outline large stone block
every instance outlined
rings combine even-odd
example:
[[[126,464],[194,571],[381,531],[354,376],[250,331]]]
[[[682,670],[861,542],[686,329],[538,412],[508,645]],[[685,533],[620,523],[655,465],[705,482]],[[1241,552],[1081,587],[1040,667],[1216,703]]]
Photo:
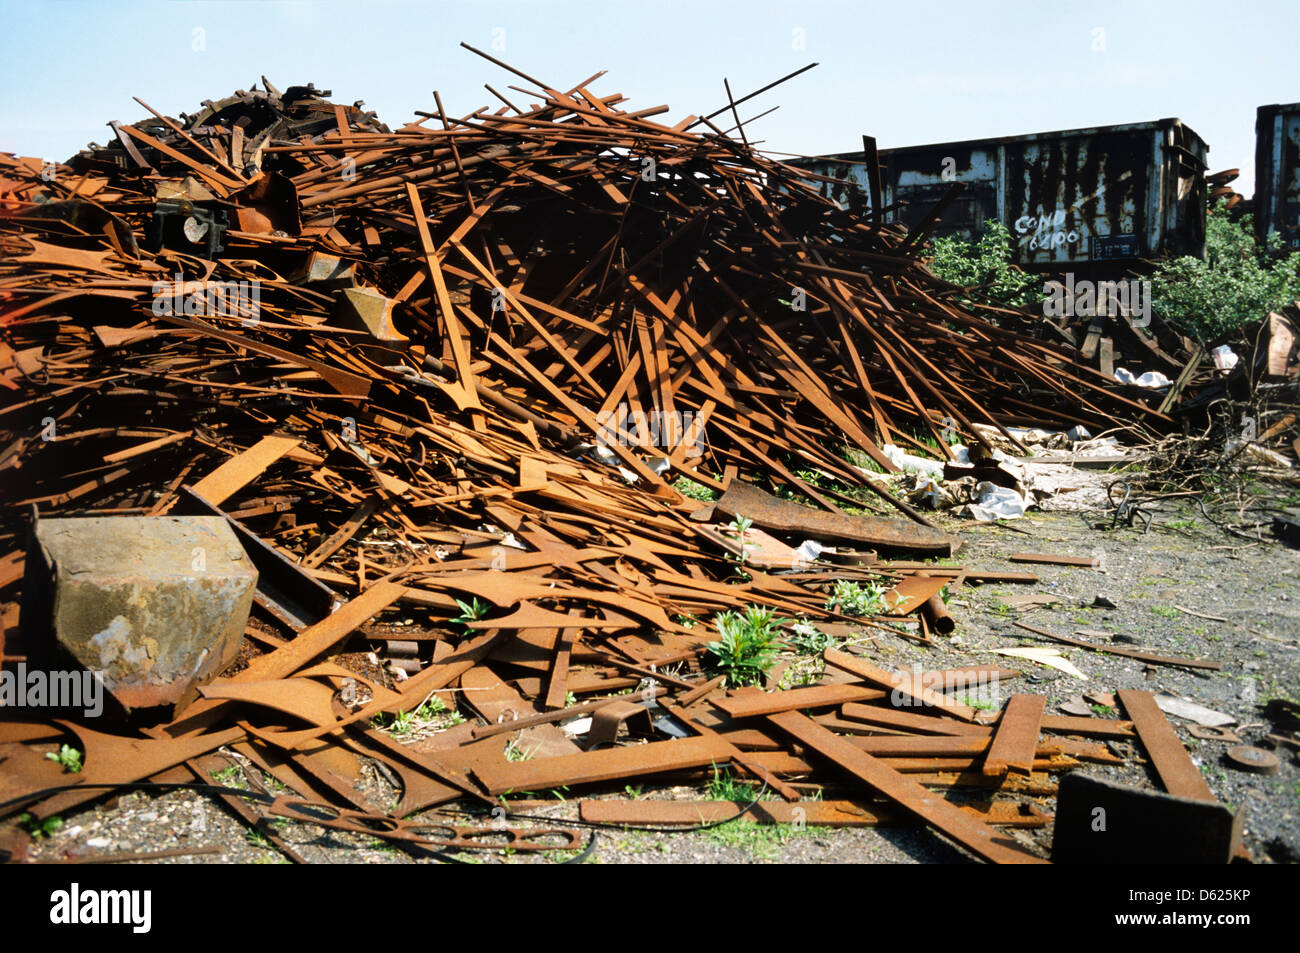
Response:
[[[128,709],[175,703],[194,685],[208,681],[233,661],[239,652],[257,581],[257,572],[224,518],[200,516],[174,517],[47,518],[38,521],[28,559],[23,604],[24,635],[55,639],[60,647],[91,671],[101,673],[105,688]]]

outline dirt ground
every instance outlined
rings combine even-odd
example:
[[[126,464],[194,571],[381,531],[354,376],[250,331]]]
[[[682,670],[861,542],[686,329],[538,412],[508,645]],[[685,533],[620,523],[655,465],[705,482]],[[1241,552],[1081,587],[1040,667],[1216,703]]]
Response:
[[[950,596],[957,632],[932,649],[879,633],[873,655],[882,667],[939,669],[987,662],[1023,669],[1023,678],[1004,683],[1005,692],[1028,691],[1047,695],[1049,714],[1083,693],[1105,693],[1128,687],[1171,693],[1233,717],[1243,744],[1258,744],[1274,727],[1262,712],[1270,699],[1300,700],[1300,554],[1270,539],[1252,543],[1210,526],[1194,508],[1166,505],[1151,528],[1110,528],[1107,513],[1034,513],[1007,526],[942,519],[966,541],[954,563],[987,569],[1032,569],[1041,579],[1033,585],[991,584],[959,588]],[[766,827],[735,821],[712,830],[667,833],[601,829],[585,863],[908,863],[965,862],[967,855],[922,827],[843,829]],[[288,863],[278,852],[208,795],[182,790],[159,795],[133,792],[64,819],[62,828],[32,845],[36,860],[183,849],[204,851],[159,861],[173,863]],[[1170,718],[1219,800],[1245,813],[1244,845],[1257,863],[1295,863],[1300,856],[1300,768],[1294,753],[1279,749],[1281,769],[1273,775],[1236,770],[1223,758],[1227,743],[1192,738],[1186,719]],[[335,833],[307,823],[275,823],[279,834],[311,863],[550,863],[574,859],[577,852],[514,853],[405,851],[367,836]],[[1013,627],[1017,619],[1052,632],[1086,638],[1125,647],[1222,662],[1223,670],[1209,673],[1060,647],[1087,679],[992,653],[992,649],[1046,644]],[[619,786],[600,791],[558,792],[566,797],[700,798],[703,787]],[[1128,745],[1125,766],[1085,765],[1080,771],[1149,787],[1154,779],[1136,746]],[[1021,550],[1101,557],[1099,569],[1016,565],[1004,557]],[[529,807],[528,816],[570,820],[578,815],[571,801],[557,801],[545,808]],[[396,794],[387,777],[368,769],[365,786],[380,804]],[[1060,602],[1023,611],[1013,608],[1014,598],[1037,593],[1055,596]],[[1013,835],[1047,855],[1051,827]],[[247,784],[237,765],[221,775],[223,783]],[[484,821],[462,814],[451,819],[462,824]],[[1115,608],[1097,606],[1099,595]]]

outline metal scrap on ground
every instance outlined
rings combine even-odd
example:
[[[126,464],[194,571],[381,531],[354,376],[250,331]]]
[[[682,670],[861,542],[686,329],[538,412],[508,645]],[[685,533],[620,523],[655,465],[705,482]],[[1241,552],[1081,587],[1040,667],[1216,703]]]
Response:
[[[713,679],[711,652],[726,614],[764,606],[781,619],[892,631],[923,642],[952,626],[936,590],[980,577],[1033,582],[1034,575],[877,560],[872,550],[799,560],[788,576],[746,562],[748,525],[787,549],[811,537],[915,556],[952,555],[960,541],[932,528],[847,458],[893,473],[884,444],[947,454],[951,435],[991,451],[988,432],[1020,446],[1010,426],[1159,432],[1168,419],[1062,349],[960,307],[918,259],[917,235],[836,208],[796,170],[762,155],[703,117],[656,123],[667,107],[634,109],[584,83],[563,92],[508,67],[522,82],[513,105],[456,118],[439,108],[395,130],[311,87],[249,89],[181,117],[112,125],[116,139],[55,167],[0,154],[0,470],[6,485],[0,543],[6,662],[42,661],[44,621],[17,607],[33,517],[219,517],[258,572],[241,659],[148,727],[114,711],[102,722],[26,709],[0,725],[2,811],[48,817],[137,782],[209,781],[210,754],[224,746],[302,796],[250,804],[222,795],[246,821],[273,815],[394,840],[403,847],[569,849],[579,843],[569,828],[539,834],[408,816],[444,805],[490,807],[499,794],[645,778],[698,779],[724,764],[765,783],[791,804],[823,791],[836,798],[798,815],[776,806],[753,812],[758,822],[925,823],[988,861],[1041,860],[997,827],[1042,826],[1044,813],[1025,798],[1054,791],[1052,775],[1114,755],[1076,736],[1131,734],[1131,726],[1105,719],[1052,719],[1018,695],[1010,726],[952,696],[944,673],[891,673],[850,652],[829,650],[824,684],[768,694]],[[390,813],[353,787],[362,757],[382,764],[404,789]],[[862,616],[826,598],[829,583],[850,578],[896,595]],[[583,817],[679,825],[693,808],[613,811],[584,802]],[[736,522],[701,533],[683,489],[710,497]],[[401,745],[379,724],[414,717],[441,728]],[[84,771],[67,775],[43,755],[72,740],[84,754]],[[1142,739],[1157,738],[1159,711],[1132,698]],[[846,514],[867,498],[901,511],[888,518]],[[403,670],[358,662],[369,646]],[[919,633],[899,622],[929,604]],[[743,806],[710,808],[700,819],[728,818]],[[600,745],[579,731],[583,717],[599,728]]]

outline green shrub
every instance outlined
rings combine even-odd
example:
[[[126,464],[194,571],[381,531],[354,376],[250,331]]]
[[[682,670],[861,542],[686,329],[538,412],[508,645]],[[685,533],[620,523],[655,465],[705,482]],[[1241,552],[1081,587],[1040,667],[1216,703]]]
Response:
[[[713,620],[721,638],[706,647],[715,657],[714,668],[726,677],[727,686],[736,686],[761,684],[764,674],[774,664],[777,652],[776,640],[779,628],[784,621],[777,618],[773,609],[750,605],[743,614],[732,612],[719,613]]]
[[[1035,306],[1043,299],[1043,282],[1040,276],[1027,274],[1013,263],[1012,238],[1009,230],[998,221],[990,220],[985,223],[985,230],[976,243],[971,243],[955,236],[935,238],[929,242],[931,258],[929,268],[939,278],[967,289],[978,289],[980,297],[992,303],[1014,307]]]
[[[1186,256],[1158,265],[1152,277],[1153,310],[1177,330],[1203,343],[1263,317],[1300,297],[1300,251],[1279,258],[1258,246],[1250,215],[1234,221],[1219,203],[1207,209],[1206,260]]]

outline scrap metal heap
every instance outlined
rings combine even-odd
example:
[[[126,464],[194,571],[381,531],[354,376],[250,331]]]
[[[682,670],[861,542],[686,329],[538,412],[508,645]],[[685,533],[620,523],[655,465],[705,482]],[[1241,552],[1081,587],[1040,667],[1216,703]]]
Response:
[[[193,115],[113,125],[116,140],[56,166],[0,155],[0,386],[0,468],[5,486],[0,568],[8,664],[40,653],[25,606],[22,635],[14,633],[32,516],[224,516],[259,572],[248,647],[227,675],[183,695],[163,724],[11,721],[0,724],[6,811],[48,817],[142,779],[208,781],[214,750],[226,745],[306,797],[334,801],[331,825],[433,846],[503,846],[499,830],[368,823],[377,810],[350,783],[361,755],[387,765],[404,790],[393,816],[508,793],[736,765],[790,801],[844,781],[854,804],[807,805],[829,824],[919,816],[985,860],[1036,860],[989,825],[1042,826],[1044,813],[997,801],[961,808],[921,787],[1013,797],[1053,791],[1048,772],[1115,757],[1087,737],[1132,736],[1127,721],[1051,718],[1023,700],[993,719],[851,653],[827,649],[823,683],[774,693],[725,687],[707,671],[719,613],[758,605],[844,631],[849,622],[927,642],[929,634],[898,625],[961,571],[924,578],[924,564],[879,564],[868,550],[949,555],[959,543],[915,520],[845,516],[862,488],[907,511],[846,456],[895,472],[881,445],[987,444],[981,425],[1059,427],[1158,431],[1167,419],[1055,346],[959,308],[918,260],[921,236],[837,210],[793,169],[758,153],[711,118],[653,122],[667,107],[629,111],[584,83],[564,93],[518,72],[528,103],[454,119],[439,108],[396,131],[310,87],[242,91]],[[404,746],[373,724],[378,715],[425,710],[432,698],[475,719]],[[887,614],[872,620],[839,615],[819,587],[840,578],[894,586]],[[850,564],[833,565],[793,554],[806,530],[860,547]],[[673,486],[682,475],[723,496],[719,512],[743,518],[731,530]],[[86,758],[75,778],[42,756],[71,732]],[[355,663],[367,644],[402,663],[406,679]],[[282,799],[267,810],[324,824],[322,813]],[[788,508],[761,489],[802,496],[819,508]],[[557,724],[591,714],[590,734],[575,737]],[[609,748],[623,728],[652,740]],[[231,808],[256,821],[251,806],[228,794]]]

